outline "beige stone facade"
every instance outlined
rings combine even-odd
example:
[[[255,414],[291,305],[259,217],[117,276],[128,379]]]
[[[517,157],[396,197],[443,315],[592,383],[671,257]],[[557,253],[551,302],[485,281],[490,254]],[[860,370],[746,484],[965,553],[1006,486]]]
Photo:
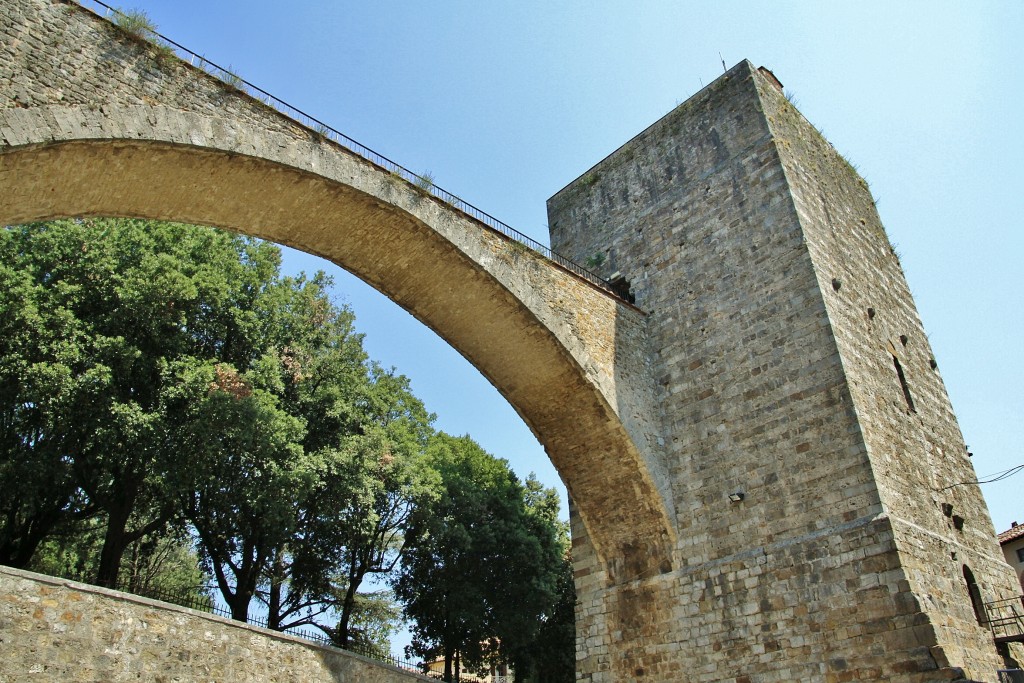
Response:
[[[658,415],[678,532],[674,572],[617,579],[590,550],[585,525],[574,525],[574,548],[581,602],[578,612],[580,672],[584,680],[904,681],[993,680],[1004,663],[986,626],[976,618],[964,576],[971,572],[985,602],[1013,597],[1019,588],[996,549],[991,521],[977,486],[952,484],[976,479],[899,263],[885,235],[866,184],[784,97],[775,80],[745,61],[615,152],[548,201],[553,248],[576,260],[603,254],[605,275],[628,279],[648,322]]]

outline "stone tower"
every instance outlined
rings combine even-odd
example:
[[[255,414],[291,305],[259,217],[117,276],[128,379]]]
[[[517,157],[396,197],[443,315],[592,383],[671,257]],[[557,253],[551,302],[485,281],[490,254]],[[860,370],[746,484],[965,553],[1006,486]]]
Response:
[[[667,473],[676,539],[671,569],[626,576],[611,572],[589,542],[583,522],[574,518],[573,541],[577,589],[578,679],[586,681],[885,681],[992,680],[1005,662],[983,621],[984,603],[1014,597],[1020,589],[998,550],[990,517],[977,486],[968,454],[897,257],[886,236],[865,182],[783,95],[775,76],[744,61],[548,200],[552,248],[628,288],[647,317],[647,339],[662,470]]]

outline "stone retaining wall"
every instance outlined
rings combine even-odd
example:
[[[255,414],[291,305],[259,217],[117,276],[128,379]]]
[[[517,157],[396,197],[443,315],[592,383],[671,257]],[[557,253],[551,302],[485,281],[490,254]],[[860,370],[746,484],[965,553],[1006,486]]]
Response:
[[[179,681],[345,683],[409,683],[431,679],[333,648],[325,647],[288,635],[242,624],[224,618],[133,595],[0,566],[0,683],[55,681],[103,682],[136,681],[172,682]]]

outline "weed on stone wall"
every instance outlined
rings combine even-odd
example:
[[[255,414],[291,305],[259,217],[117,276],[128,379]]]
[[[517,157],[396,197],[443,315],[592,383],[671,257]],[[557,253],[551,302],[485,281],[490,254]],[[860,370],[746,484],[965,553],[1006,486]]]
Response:
[[[115,10],[112,22],[128,35],[139,42],[148,44],[153,50],[153,56],[161,63],[176,56],[173,48],[159,39],[156,25],[143,10]]]
[[[139,40],[150,40],[150,37],[156,33],[156,26],[144,11],[140,10],[119,10],[114,13],[114,23],[125,32]]]
[[[431,195],[434,184],[434,177],[428,170],[414,177],[413,184],[415,188],[425,195]]]
[[[243,79],[239,75],[234,72],[233,66],[229,65],[227,69],[221,71],[219,75],[222,81],[227,85],[240,90],[243,89],[244,83]]]
[[[176,55],[172,47],[163,43],[153,40],[155,41],[151,41],[155,51],[155,56],[158,62],[162,64],[176,58]]]

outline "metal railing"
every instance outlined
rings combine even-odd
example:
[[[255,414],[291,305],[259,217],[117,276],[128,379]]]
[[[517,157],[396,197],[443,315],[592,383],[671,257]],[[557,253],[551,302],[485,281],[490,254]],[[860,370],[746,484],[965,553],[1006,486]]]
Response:
[[[617,299],[625,300],[610,283],[588,269],[553,251],[547,246],[516,230],[502,221],[435,184],[429,176],[417,174],[394,161],[365,146],[327,124],[279,98],[156,31],[141,28],[151,37],[155,44],[173,50],[179,58],[219,79],[236,87],[242,92],[274,108],[281,114],[304,126],[313,132],[393,174],[490,228],[527,247],[554,263],[589,282]],[[83,7],[91,5],[101,9],[98,13],[108,18],[112,16],[125,17],[124,13],[100,0],[74,0]]]
[[[1019,596],[1012,598],[985,603],[985,621],[996,641],[1001,642],[1013,640],[1024,641],[1024,600],[1024,596]]]

